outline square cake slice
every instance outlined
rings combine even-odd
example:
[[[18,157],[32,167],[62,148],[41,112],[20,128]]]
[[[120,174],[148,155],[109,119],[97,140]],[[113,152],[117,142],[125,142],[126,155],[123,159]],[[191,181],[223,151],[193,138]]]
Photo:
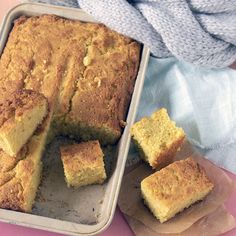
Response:
[[[46,116],[48,110],[47,99],[41,94],[31,90],[21,90],[16,93],[10,95],[0,103],[0,147],[7,154],[11,156],[15,156],[19,152],[22,147],[29,139],[33,134],[37,127],[41,124],[43,120]]]
[[[61,157],[63,164],[64,169],[65,177],[68,187],[71,186],[76,188],[92,184],[102,184],[106,178],[106,174],[104,166],[104,162],[103,159],[104,155],[98,141],[87,141],[89,142],[84,142],[77,144],[61,147]]]
[[[214,187],[212,183],[206,175],[204,170],[190,157],[184,160],[177,161],[158,171],[144,179],[141,183],[141,191],[145,202],[152,212],[157,219],[162,223],[168,220],[173,217],[179,212],[180,212],[194,203],[198,201],[203,199]]]
[[[142,158],[149,163],[151,167],[156,168],[160,168],[165,166],[171,163],[177,151],[183,142],[185,137],[185,134],[182,128],[176,127],[175,122],[170,120],[166,109],[162,108],[151,115],[151,117],[144,117],[139,121],[135,123],[131,129],[131,134],[136,145],[139,151]]]

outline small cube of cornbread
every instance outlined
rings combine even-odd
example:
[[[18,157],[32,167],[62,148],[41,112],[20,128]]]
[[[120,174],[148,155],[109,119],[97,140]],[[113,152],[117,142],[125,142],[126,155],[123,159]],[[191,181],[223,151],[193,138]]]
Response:
[[[36,129],[42,122],[45,117],[46,117],[48,109],[47,99],[41,94],[37,92],[30,90],[20,90],[9,97],[3,100],[0,104],[0,148],[7,154],[11,156],[15,156],[29,139],[33,134]]]
[[[99,142],[97,141],[92,141],[84,142],[77,144],[65,146],[61,147],[61,157],[63,164],[65,177],[68,187],[72,186],[76,188],[87,185],[92,184],[102,184],[106,178],[106,174],[104,166],[104,162],[103,159],[104,155],[100,146]]]
[[[187,159],[175,162],[147,177],[141,182],[141,191],[145,202],[152,212],[155,217],[159,219],[161,223],[165,222],[192,204],[198,201],[203,199],[214,187],[211,181],[207,177],[204,170],[190,157]]]
[[[166,109],[162,108],[151,115],[151,117],[144,117],[139,121],[135,123],[131,129],[131,134],[133,138],[134,142],[138,148],[142,158],[149,163],[151,167],[156,168],[163,167],[172,162],[174,156],[184,140],[185,136],[183,129],[175,126],[175,122],[170,120]]]

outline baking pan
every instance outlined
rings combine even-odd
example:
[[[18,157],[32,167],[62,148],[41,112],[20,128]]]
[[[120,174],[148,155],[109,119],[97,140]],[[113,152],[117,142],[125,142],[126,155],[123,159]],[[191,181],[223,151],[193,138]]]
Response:
[[[115,211],[122,178],[124,171],[130,144],[130,136],[129,131],[135,119],[139,101],[143,86],[145,74],[149,57],[149,50],[143,45],[141,60],[133,94],[128,113],[127,120],[127,125],[116,148],[107,148],[105,151],[106,170],[109,178],[105,184],[99,185],[86,186],[76,190],[67,188],[64,179],[62,165],[60,162],[58,148],[61,142],[70,142],[62,137],[58,137],[51,145],[47,147],[43,159],[44,166],[42,182],[39,189],[32,214],[23,213],[4,209],[0,209],[0,220],[4,222],[61,233],[72,235],[93,235],[99,233],[108,227],[112,220]],[[25,3],[17,6],[10,10],[4,19],[0,31],[0,55],[3,51],[9,34],[13,26],[13,21],[22,15],[31,16],[46,14],[54,14],[65,18],[79,20],[86,22],[98,22],[81,10],[72,8],[61,7],[43,4],[29,3]]]

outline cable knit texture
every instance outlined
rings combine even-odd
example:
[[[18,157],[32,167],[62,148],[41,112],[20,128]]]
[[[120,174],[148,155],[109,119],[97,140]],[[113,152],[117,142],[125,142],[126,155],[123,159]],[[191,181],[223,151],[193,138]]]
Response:
[[[124,0],[78,0],[79,4],[74,0],[61,1],[61,0],[52,1],[38,1],[67,6],[81,7],[86,11],[94,16],[98,20],[104,23],[110,27],[143,43],[149,47],[153,55],[160,58],[174,56],[180,60],[192,63],[193,64],[215,68],[228,66],[236,60],[236,0],[138,0],[132,0],[128,1]]]

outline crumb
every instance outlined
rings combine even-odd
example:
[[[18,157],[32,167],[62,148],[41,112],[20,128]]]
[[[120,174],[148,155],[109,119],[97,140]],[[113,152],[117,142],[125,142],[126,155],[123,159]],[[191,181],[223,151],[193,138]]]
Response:
[[[120,120],[119,123],[122,128],[126,128],[125,127],[127,124],[127,122],[123,120]]]

